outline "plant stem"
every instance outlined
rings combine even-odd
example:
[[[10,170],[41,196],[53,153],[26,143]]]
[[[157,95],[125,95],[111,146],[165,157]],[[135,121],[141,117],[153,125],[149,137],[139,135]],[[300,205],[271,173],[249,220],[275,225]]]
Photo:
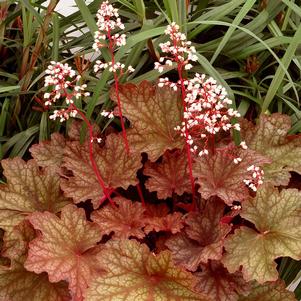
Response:
[[[122,111],[121,102],[119,92],[119,79],[116,71],[113,72],[114,76],[114,82],[116,94],[117,101],[119,113],[120,120],[121,122],[122,132],[125,148],[127,153],[129,154],[130,150],[125,128]],[[111,56],[112,67],[114,68],[115,63],[115,59],[113,45],[111,34],[110,30],[108,30],[109,48],[109,49]]]
[[[185,129],[185,143],[187,156],[189,169],[189,175],[191,184],[192,194],[192,211],[196,210],[195,190],[194,180],[192,168],[192,159],[191,155],[190,146],[188,142],[188,138],[189,134],[186,120],[184,117]],[[185,114],[187,110],[186,102],[185,101],[186,95],[186,91],[182,74],[182,63],[178,61],[178,73],[181,85],[181,96],[184,113]]]
[[[83,113],[73,104],[72,104],[68,107],[72,110],[75,110],[82,118],[88,127],[89,133],[89,153],[90,161],[92,165],[92,168],[103,191],[107,199],[110,201],[111,205],[115,207],[115,205],[110,195],[110,194],[114,191],[109,189],[109,193],[105,185],[104,181],[100,173],[97,165],[94,158],[93,151],[93,127],[89,121]]]

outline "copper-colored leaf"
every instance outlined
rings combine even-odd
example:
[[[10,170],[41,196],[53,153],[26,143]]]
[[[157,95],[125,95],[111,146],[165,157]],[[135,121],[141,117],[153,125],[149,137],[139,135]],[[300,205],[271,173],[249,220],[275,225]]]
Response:
[[[128,238],[132,236],[142,239],[145,235],[142,229],[145,225],[145,218],[144,214],[145,210],[140,203],[131,201],[124,198],[119,197],[114,199],[114,201],[119,208],[114,208],[111,206],[106,206],[92,213],[92,220],[99,225],[102,235],[106,234],[108,235],[112,232],[114,232],[114,238]]]
[[[146,81],[144,81],[137,85],[129,83],[119,87],[119,93],[122,105],[122,114],[129,119],[131,123],[132,129],[128,130],[127,134],[130,144],[131,151],[136,152],[146,152],[152,162],[156,160],[168,149],[183,148],[184,141],[180,134],[173,129],[181,123],[181,104],[179,94],[168,87],[160,88]],[[110,95],[113,100],[117,103],[115,91],[112,88]]]
[[[69,140],[79,141],[81,137],[81,132],[84,128],[85,129],[84,133],[86,134],[84,138],[87,139],[89,139],[89,132],[86,125],[83,121],[76,120],[72,120],[72,122],[69,128],[68,129],[68,136]],[[100,129],[98,125],[94,123],[92,126],[93,126],[93,137],[98,137],[100,134]]]
[[[169,151],[165,152],[162,159],[162,163],[157,163],[147,162],[143,172],[147,176],[151,176],[146,182],[146,187],[150,192],[156,191],[159,199],[165,199],[169,197],[172,197],[173,193],[181,195],[185,192],[191,192],[191,186],[188,169],[188,163],[186,155],[184,151],[177,150],[173,152]]]
[[[32,156],[38,164],[39,166],[52,169],[54,171],[59,171],[62,163],[64,150],[66,142],[64,136],[58,133],[52,133],[50,141],[44,141],[34,145],[30,149],[30,151]]]
[[[4,174],[7,180],[7,184],[1,186],[0,191],[0,227],[6,230],[10,230],[28,215],[33,212],[46,210],[55,213],[59,212],[63,206],[64,206],[70,202],[65,198],[60,190],[59,183],[60,179],[58,175],[50,173],[46,170],[40,170],[34,159],[26,162],[19,158],[15,158],[11,159],[2,160],[2,165],[4,169]]]
[[[227,252],[223,259],[223,263],[232,274],[242,266],[243,275],[246,281],[254,279],[261,283],[268,281],[274,281],[278,279],[278,275],[274,259],[286,256],[291,257],[297,260],[301,259],[301,192],[295,189],[284,189],[280,192],[271,185],[266,184],[258,190],[256,197],[243,203],[242,208],[241,216],[250,221],[256,226],[257,231],[244,226],[236,230],[234,234],[227,237],[225,244],[225,248]]]
[[[276,281],[278,282],[267,283],[263,285],[254,285],[252,289],[250,294],[247,296],[243,296],[237,301],[297,301],[293,293],[287,290],[286,291],[285,284],[281,281]]]
[[[189,273],[175,266],[172,262],[169,251],[164,251],[157,255],[151,253],[146,245],[142,245],[134,240],[122,240],[120,241],[113,241],[108,243],[105,250],[101,255],[101,261],[108,273],[102,277],[97,278],[91,285],[87,294],[87,300],[92,301],[111,301],[116,300],[131,301],[135,300],[144,301],[155,300],[174,301],[178,300],[185,301],[191,300],[196,301],[208,301],[211,299],[201,294],[197,294],[192,288],[195,283],[194,277]]]
[[[184,226],[183,221],[183,216],[182,214],[178,212],[174,212],[174,213],[163,216],[155,217],[157,216],[146,218],[146,224],[147,224],[144,230],[147,234],[151,232],[152,231],[158,232],[162,231],[169,232],[173,234],[175,234],[181,231],[181,230]]]
[[[218,301],[237,301],[240,296],[246,295],[250,292],[251,288],[250,284],[245,281],[242,276],[240,272],[238,272],[231,274],[223,266],[220,262],[216,261],[209,261],[208,265],[202,265],[202,272],[195,274],[199,280],[196,286],[196,289],[201,292],[207,294],[212,297],[213,300]]]
[[[97,247],[95,249],[96,243],[101,239],[100,231],[97,225],[87,221],[84,210],[76,208],[74,205],[68,205],[62,209],[61,218],[53,214],[48,212],[41,213],[37,212],[32,214],[29,219],[34,228],[42,232],[37,238],[30,243],[28,257],[25,263],[25,268],[36,273],[48,272],[50,282],[57,282],[61,280],[68,280],[73,300],[78,301],[82,301],[84,292],[88,286],[93,277],[99,275],[102,271],[101,267],[98,263],[97,258],[99,251]]]
[[[207,203],[203,212],[199,213],[189,213],[185,221],[187,225],[184,230],[185,233],[177,234],[169,239],[166,244],[168,248],[172,251],[173,257],[176,263],[192,271],[196,271],[200,263],[206,263],[209,259],[220,260],[222,256],[223,244],[224,237],[229,233],[231,226],[219,222],[223,214],[224,209],[224,205],[222,202],[210,200]]]
[[[88,145],[87,143],[81,145],[78,141],[67,143],[65,151],[63,166],[73,173],[73,175],[66,175],[66,179],[62,179],[61,186],[66,196],[73,198],[76,203],[90,199],[91,199],[95,208],[97,208],[100,200],[104,195],[103,191],[98,181],[90,161]],[[140,154],[128,154],[124,148],[122,137],[120,135],[112,134],[107,137],[105,146],[101,148],[96,143],[94,146],[94,158],[106,186],[114,189],[120,187],[127,189],[129,185],[135,185],[138,181],[136,175],[137,170],[142,166]]]
[[[250,172],[246,170],[249,166],[254,165],[259,167],[271,161],[252,150],[239,150],[235,155],[235,157],[239,157],[243,160],[238,164],[233,163],[233,156],[221,151],[217,151],[213,156],[204,156],[196,160],[195,164],[193,164],[194,174],[197,178],[197,182],[200,186],[199,191],[205,199],[207,199],[212,196],[218,196],[227,204],[231,205],[235,201],[241,201],[248,197],[248,189],[243,180],[249,178]]]
[[[3,255],[8,257],[12,260],[10,266],[0,266],[0,300],[7,301],[39,301],[43,300],[52,301],[70,301],[71,298],[68,291],[67,283],[63,282],[55,283],[50,283],[47,274],[43,273],[38,275],[26,270],[23,265],[27,254],[28,244],[34,237],[34,231],[28,221],[24,221],[19,225],[15,226],[12,231],[5,233]]]
[[[242,122],[242,136],[249,147],[272,159],[272,163],[264,167],[265,177],[265,182],[270,182],[275,185],[281,185],[285,186],[288,184],[290,177],[290,171],[294,171],[301,174],[301,137],[299,136],[289,140],[288,133],[291,127],[291,120],[289,116],[276,113],[270,116],[264,115],[260,116],[258,124],[255,126],[249,122],[246,121]]]

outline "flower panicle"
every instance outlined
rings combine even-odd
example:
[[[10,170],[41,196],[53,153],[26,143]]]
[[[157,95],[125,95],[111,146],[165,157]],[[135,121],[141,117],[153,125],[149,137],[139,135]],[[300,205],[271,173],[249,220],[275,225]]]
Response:
[[[210,138],[222,131],[226,132],[232,129],[240,131],[240,127],[238,123],[232,124],[231,121],[233,117],[240,117],[240,114],[232,108],[228,108],[228,105],[232,104],[231,100],[227,98],[227,93],[225,88],[217,84],[216,80],[210,77],[208,78],[203,74],[201,75],[197,73],[193,79],[187,80],[185,82],[186,94],[185,101],[187,109],[183,117],[185,122],[183,122],[181,126],[178,126],[174,129],[180,131],[181,135],[185,137],[187,132],[190,146],[191,152],[201,157],[208,154],[208,142]],[[186,132],[185,123],[187,128]]]
[[[196,49],[187,39],[185,34],[180,32],[180,27],[176,23],[172,23],[165,29],[165,34],[169,37],[168,41],[159,45],[164,56],[159,59],[159,62],[155,62],[154,69],[161,73],[166,69],[169,69],[174,66],[178,71],[180,79],[175,82],[170,81],[168,77],[160,78],[157,86],[162,87],[167,86],[175,91],[180,90],[182,91],[183,104],[184,108],[182,123],[174,128],[181,133],[179,134],[185,138],[186,144],[192,154],[198,157],[209,155],[209,141],[216,135],[221,132],[227,132],[231,130],[240,131],[240,124],[236,122],[234,124],[232,119],[241,117],[239,112],[230,107],[232,100],[228,98],[227,92],[225,88],[217,83],[217,81],[211,77],[207,78],[205,74],[200,74],[196,73],[192,79],[184,79],[182,75],[182,70],[191,70],[193,62],[197,61]],[[243,181],[248,187],[254,191],[263,183],[263,171],[258,167],[251,166],[247,170],[252,175]],[[234,164],[241,164],[242,158],[235,156],[230,156]],[[239,146],[245,150],[248,148],[246,142],[242,141]],[[226,156],[230,154],[225,153]]]
[[[94,66],[94,72],[96,73],[101,70],[107,69],[108,67],[109,72],[115,73],[118,72],[123,75],[124,71],[125,65],[115,61],[114,52],[114,48],[124,46],[126,45],[126,34],[122,34],[118,33],[113,34],[113,31],[118,30],[118,29],[123,30],[125,27],[121,20],[118,13],[118,9],[114,8],[108,1],[104,1],[101,5],[96,15],[97,19],[97,24],[98,30],[95,32],[94,37],[93,49],[96,51],[100,51],[100,49],[105,47],[110,49],[111,54],[112,58],[112,62],[104,62],[97,60]],[[132,66],[128,66],[126,72],[134,72],[134,68]]]
[[[180,66],[186,70],[193,68],[191,62],[197,61],[196,50],[194,46],[192,46],[190,41],[187,41],[186,34],[179,32],[179,26],[174,22],[168,25],[166,31],[165,29],[165,34],[169,36],[169,40],[167,42],[159,44],[162,52],[166,54],[166,57],[161,57],[159,61],[155,63],[155,69],[162,73],[164,70],[164,68],[172,66],[174,62],[175,63]]]
[[[80,84],[81,76],[76,74],[76,73],[67,63],[63,63],[52,61],[45,71],[46,74],[44,86],[51,89],[50,92],[44,92],[45,106],[51,106],[55,104],[59,99],[64,99],[67,105],[73,105],[75,99],[79,99],[81,97],[86,97],[90,95],[90,93],[85,91],[88,85],[84,84]],[[77,111],[72,107],[68,107],[67,109],[55,110],[51,116],[50,114],[50,119],[56,120],[58,117],[62,123],[70,117],[74,117],[77,115]]]

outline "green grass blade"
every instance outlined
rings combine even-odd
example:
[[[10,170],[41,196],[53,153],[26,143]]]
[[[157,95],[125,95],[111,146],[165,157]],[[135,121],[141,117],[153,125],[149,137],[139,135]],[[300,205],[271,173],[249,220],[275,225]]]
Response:
[[[39,141],[49,140],[49,117],[48,112],[43,112],[42,115],[40,123],[39,136]]]
[[[52,44],[53,42],[52,49],[52,60],[57,61],[58,61],[59,53],[60,32],[59,27],[60,27],[59,18],[57,14],[55,13],[53,13],[52,18],[53,27],[52,38]]]
[[[177,22],[175,23],[179,24],[179,17],[177,5],[177,1],[173,0],[163,0],[164,5],[167,13],[172,22]]]
[[[94,36],[94,32],[98,29],[93,16],[92,15],[84,0],[75,0],[75,2],[77,5],[80,11],[83,18],[89,29],[92,36]]]
[[[241,21],[242,21],[253,6],[255,4],[256,0],[247,0],[235,18],[232,23],[234,25],[239,25]],[[223,38],[218,47],[214,53],[210,61],[211,64],[213,64],[216,59],[221,52],[224,47],[228,42],[231,36],[234,32],[235,31],[235,27],[229,27],[226,33]]]
[[[15,86],[10,86],[0,87],[0,93],[11,92],[9,91],[19,90],[20,88],[21,87],[17,85]]]
[[[268,51],[269,51],[279,64],[279,68],[282,68],[284,72],[287,76],[289,81],[292,85],[294,91],[297,98],[298,100],[298,93],[295,87],[292,79],[290,75],[285,66],[273,50],[260,38],[255,34],[249,30],[243,27],[234,25],[230,23],[221,21],[201,21],[195,22],[189,22],[192,24],[196,23],[205,24],[218,25],[231,27],[231,26],[236,28],[249,35],[264,45]],[[301,29],[301,25],[299,29],[300,31]]]
[[[295,55],[297,48],[300,44],[301,40],[301,26],[299,26],[281,61],[282,65],[278,67],[274,77],[267,92],[266,96],[264,100],[262,108],[262,112],[265,112],[267,110],[269,106],[276,94],[282,81],[283,81],[285,74],[288,74],[287,70]],[[298,93],[296,93],[297,100],[299,100]]]
[[[145,8],[144,1],[142,0],[133,0],[135,6],[137,11],[137,13],[141,19],[142,20],[146,19],[145,18]]]

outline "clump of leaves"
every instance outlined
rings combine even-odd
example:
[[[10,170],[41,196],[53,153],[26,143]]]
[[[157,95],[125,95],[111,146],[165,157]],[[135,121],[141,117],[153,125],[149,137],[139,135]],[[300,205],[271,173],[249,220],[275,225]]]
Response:
[[[48,300],[166,300],[241,301],[264,300],[295,300],[293,294],[285,290],[283,283],[278,278],[276,258],[287,256],[299,260],[301,256],[300,233],[301,218],[300,213],[301,193],[296,189],[275,186],[269,181],[260,187],[256,193],[245,188],[241,198],[243,172],[248,173],[244,166],[244,160],[238,164],[229,161],[227,166],[238,171],[224,174],[226,160],[219,160],[216,153],[194,163],[196,183],[200,183],[197,196],[198,209],[189,213],[183,209],[191,200],[191,191],[183,147],[167,150],[171,146],[162,141],[162,148],[156,150],[156,157],[152,148],[146,146],[135,149],[128,157],[122,144],[122,137],[114,133],[108,134],[103,145],[95,144],[96,163],[103,176],[106,186],[111,188],[114,205],[102,200],[103,196],[86,155],[87,142],[82,143],[72,134],[79,125],[75,123],[70,129],[71,139],[53,133],[50,141],[31,147],[33,159],[26,162],[19,158],[2,160],[2,164],[7,183],[2,185],[0,191],[1,228],[5,230],[3,241],[0,274],[0,297],[5,300],[41,300],[47,295]],[[250,145],[253,149],[246,150],[247,160],[258,160],[266,171],[275,164],[266,147],[261,147],[260,142],[267,143],[265,139]],[[277,114],[269,116],[261,116],[258,127],[263,121],[275,123],[276,131],[281,129],[284,116]],[[281,144],[288,148],[297,146],[301,138],[282,137]],[[133,84],[121,87],[124,94],[133,91]],[[243,121],[245,134],[255,127],[251,124]],[[150,154],[151,160],[142,160],[141,153]],[[132,188],[138,184],[143,198]],[[134,88],[151,87],[151,83],[144,83]],[[155,117],[151,122],[154,133],[157,126]],[[152,86],[154,93],[162,93],[158,87]],[[214,170],[206,167],[212,159]],[[130,142],[134,126],[128,136]],[[173,115],[173,111],[163,113]],[[232,191],[224,194],[220,191]],[[206,178],[204,170],[208,170]]]
[[[114,21],[122,28],[117,12],[108,2],[103,2],[103,11],[98,12],[100,32],[96,34],[97,50],[107,36],[100,34],[107,26],[112,60],[109,64],[98,61],[96,71],[107,68],[114,74],[115,86],[110,92],[111,100],[117,104],[118,111],[102,112],[103,117],[120,117],[122,134],[112,129],[99,138],[99,130],[75,104],[75,99],[90,94],[84,91],[87,85],[77,83],[80,79],[68,65],[54,62],[47,68],[47,86],[55,85],[54,90],[44,94],[48,106],[52,105],[64,95],[68,108],[54,111],[52,119],[58,118],[62,121],[76,116],[88,126],[89,139],[80,139],[80,124],[72,123],[67,138],[55,132],[50,140],[31,147],[32,159],[26,162],[19,158],[2,160],[6,183],[0,187],[0,226],[4,231],[0,262],[0,300],[94,301],[98,300],[177,301],[266,301],[295,300],[294,295],[286,290],[278,275],[276,259],[285,257],[301,260],[301,192],[289,187],[290,171],[301,172],[298,155],[300,151],[301,138],[287,136],[290,125],[286,115],[261,116],[257,126],[241,119],[243,141],[237,146],[232,141],[230,129],[241,129],[237,122],[231,123],[231,117],[238,117],[238,113],[225,105],[232,102],[226,98],[226,91],[213,80],[197,74],[191,81],[182,77],[182,71],[192,69],[191,61],[196,61],[195,50],[179,31],[179,26],[172,24],[166,30],[175,44],[161,44],[162,51],[176,54],[172,61],[178,64],[179,82],[175,83],[161,79],[159,85],[146,81],[137,84],[129,83],[120,86],[118,77],[126,67],[115,61],[112,40],[118,46],[125,45],[125,36],[117,34],[111,37],[108,15],[118,18]],[[164,58],[165,64],[156,64],[159,71],[173,63]],[[130,128],[125,129],[125,117]],[[262,168],[267,178],[264,184]],[[284,157],[289,152],[292,157]]]

